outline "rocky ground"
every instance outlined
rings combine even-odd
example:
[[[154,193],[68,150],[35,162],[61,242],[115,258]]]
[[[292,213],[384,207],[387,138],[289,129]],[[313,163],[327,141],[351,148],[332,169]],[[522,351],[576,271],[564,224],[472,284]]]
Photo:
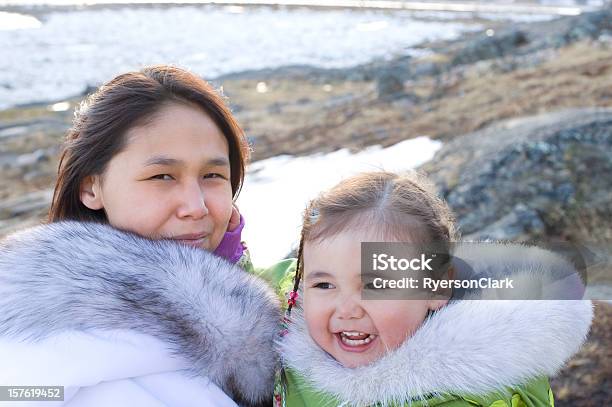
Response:
[[[460,228],[465,238],[525,241],[556,238],[560,240],[579,242],[612,242],[612,229],[609,222],[601,222],[602,219],[612,220],[612,207],[611,203],[612,177],[603,174],[612,174],[612,109],[583,108],[566,110],[504,121],[473,133],[457,137],[445,144],[432,160],[420,168],[431,176],[458,217]]]
[[[469,34],[457,41],[423,44],[430,52],[419,58],[399,57],[391,61],[378,61],[348,69],[323,69],[301,66],[233,74],[213,80],[225,92],[253,147],[254,161],[284,153],[306,154],[348,147],[356,151],[372,144],[391,145],[407,138],[425,135],[445,142],[435,158],[420,169],[430,175],[456,213],[465,237],[537,241],[556,239],[605,248],[612,242],[612,77],[612,9],[594,13],[537,24],[491,25],[487,32]],[[15,229],[39,222],[48,208],[56,172],[60,141],[70,124],[73,109],[83,96],[74,97],[64,105],[31,105],[0,111],[0,236]],[[610,359],[612,348],[612,304],[601,302],[597,304],[595,324],[586,347],[553,382],[559,406],[612,406]],[[597,283],[611,283],[610,252],[602,250],[586,260]]]
[[[612,387],[612,366],[610,362],[612,357],[612,307],[609,303],[595,302],[595,321],[587,341],[580,352],[571,360],[558,376],[551,380],[551,386],[555,394],[555,407],[600,407],[612,405],[612,397],[609,392]]]

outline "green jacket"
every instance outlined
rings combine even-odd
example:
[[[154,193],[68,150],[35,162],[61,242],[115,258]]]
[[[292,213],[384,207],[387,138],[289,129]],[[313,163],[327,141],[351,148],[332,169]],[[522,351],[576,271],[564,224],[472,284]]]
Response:
[[[244,268],[248,271],[252,270],[251,272],[269,282],[275,290],[280,298],[283,299],[283,304],[287,304],[285,300],[288,292],[292,291],[296,265],[296,259],[286,259],[266,268],[253,268],[251,264],[251,270]]]
[[[547,302],[507,301],[457,301],[448,305],[430,317],[413,336],[398,348],[372,364],[357,368],[344,368],[316,345],[309,336],[299,307],[292,313],[288,333],[281,341],[280,347],[284,369],[277,384],[276,405],[293,407],[353,405],[357,406],[464,407],[550,407],[555,405],[547,376],[552,375],[577,349],[584,339],[590,317],[590,303],[586,301],[559,301],[552,307]],[[583,321],[571,321],[566,314],[577,316]],[[553,343],[557,346],[554,353],[549,350]],[[558,337],[559,331],[566,332],[563,338]],[[524,320],[529,315],[533,315],[533,321]]]
[[[432,396],[426,397],[424,401],[416,400],[410,402],[387,404],[393,407],[407,406],[414,407],[542,407],[554,407],[554,397],[547,378],[543,377],[512,389],[508,388],[500,392],[484,396],[469,395],[463,396],[458,395]],[[289,368],[284,371],[286,383],[286,393],[279,399],[284,400],[284,405],[291,407],[327,406],[339,406],[342,402],[329,394],[314,390],[297,372]]]

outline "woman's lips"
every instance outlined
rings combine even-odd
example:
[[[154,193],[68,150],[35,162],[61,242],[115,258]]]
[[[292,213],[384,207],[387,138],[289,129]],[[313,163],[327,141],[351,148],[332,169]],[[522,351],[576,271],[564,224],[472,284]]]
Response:
[[[183,244],[195,247],[201,248],[204,244],[208,238],[208,234],[204,233],[200,233],[196,234],[192,234],[176,236],[172,237],[171,239]]]

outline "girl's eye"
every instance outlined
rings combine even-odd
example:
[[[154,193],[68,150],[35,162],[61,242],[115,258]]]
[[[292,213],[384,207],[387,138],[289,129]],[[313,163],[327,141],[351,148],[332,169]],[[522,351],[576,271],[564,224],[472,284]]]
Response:
[[[376,287],[374,283],[372,282],[364,285],[364,290],[383,290],[388,289],[385,287]]]
[[[165,180],[173,180],[173,178],[171,175],[167,174],[160,174],[153,176],[148,179]]]
[[[373,283],[367,283],[369,284],[365,284],[364,287],[365,290],[375,290],[376,288]]]
[[[335,287],[330,283],[326,282],[325,282],[321,282],[313,285],[314,288],[327,289],[331,289]]]

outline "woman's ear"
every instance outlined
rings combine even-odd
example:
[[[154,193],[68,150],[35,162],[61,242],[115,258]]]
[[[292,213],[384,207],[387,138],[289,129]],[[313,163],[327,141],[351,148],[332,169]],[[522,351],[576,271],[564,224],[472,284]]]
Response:
[[[94,210],[98,210],[104,208],[101,191],[100,180],[99,176],[93,175],[85,178],[82,182],[80,188],[80,199],[83,204],[90,209]]]
[[[240,224],[240,214],[238,209],[235,203],[233,203],[232,206],[232,213],[228,224],[227,231],[227,232],[231,232],[235,230]]]

